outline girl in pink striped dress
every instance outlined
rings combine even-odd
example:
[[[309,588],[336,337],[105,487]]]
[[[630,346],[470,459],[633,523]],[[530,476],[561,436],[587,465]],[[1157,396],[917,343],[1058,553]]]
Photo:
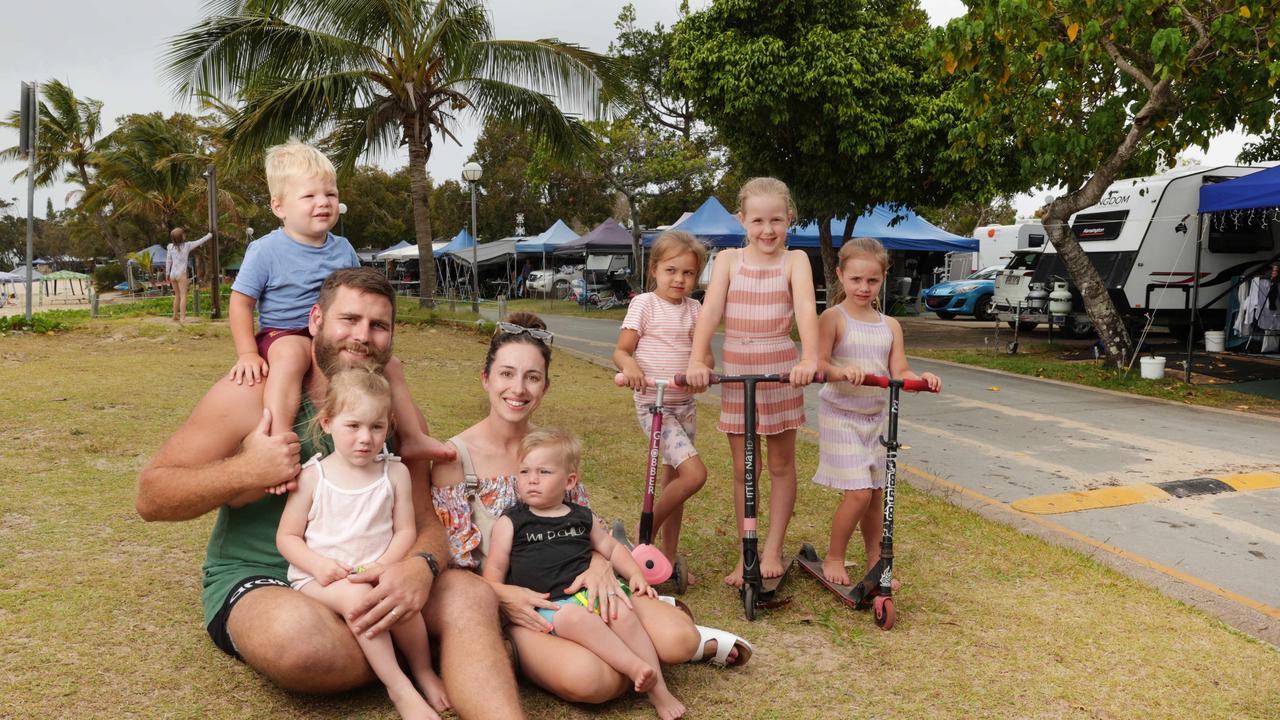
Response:
[[[819,322],[820,369],[827,374],[827,382],[821,391],[819,416],[820,458],[814,482],[842,491],[842,498],[834,514],[828,550],[824,562],[824,574],[831,582],[848,585],[850,581],[845,565],[847,546],[855,526],[860,527],[866,550],[868,568],[879,562],[885,464],[884,451],[879,441],[887,415],[885,390],[859,385],[867,373],[915,379],[907,364],[900,323],[873,307],[889,268],[887,253],[877,240],[859,237],[841,246],[837,271],[844,297],[839,304],[824,311]],[[942,383],[935,375],[927,372],[920,376],[936,391]]]
[[[710,369],[703,359],[711,357],[711,339],[723,317],[725,328],[723,367],[727,374],[789,374],[790,385],[759,385],[756,394],[756,431],[765,438],[767,467],[770,480],[769,525],[761,557],[761,575],[774,578],[783,574],[782,557],[786,530],[794,509],[796,493],[795,447],[796,429],[805,423],[802,387],[811,382],[818,367],[818,327],[814,287],[808,257],[801,251],[786,251],[786,234],[796,215],[788,187],[775,178],[754,178],[740,190],[738,218],[747,232],[747,247],[722,251],[718,256],[694,335],[693,352],[686,374],[692,387],[699,390],[708,384]],[[727,434],[734,460],[735,494],[739,534],[743,531],[745,430],[743,393],[741,385],[722,385],[722,410],[718,428]],[[736,588],[742,584],[742,559],[724,581]],[[802,352],[798,354],[790,335],[793,319],[799,327]]]

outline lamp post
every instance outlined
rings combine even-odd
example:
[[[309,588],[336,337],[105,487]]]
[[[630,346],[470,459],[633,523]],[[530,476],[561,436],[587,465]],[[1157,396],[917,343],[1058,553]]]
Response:
[[[348,206],[344,203],[340,202],[338,206],[338,210],[340,214],[340,234],[345,238],[345,215],[348,210]]]
[[[462,172],[463,178],[471,185],[471,232],[473,239],[472,255],[473,293],[472,309],[475,314],[479,314],[478,254],[477,248],[478,240],[476,233],[476,184],[482,176],[482,167],[477,163],[473,161],[463,166]]]

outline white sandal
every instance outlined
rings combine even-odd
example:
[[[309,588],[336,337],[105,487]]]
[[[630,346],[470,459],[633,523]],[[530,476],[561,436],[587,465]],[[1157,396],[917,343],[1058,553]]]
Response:
[[[695,625],[700,635],[699,648],[688,662],[698,662],[707,660],[716,665],[738,667],[746,664],[752,656],[753,648],[749,642],[742,638],[727,631],[699,625]],[[716,641],[717,649],[713,656],[708,659],[706,651],[707,642]],[[738,652],[737,658],[731,664],[728,660],[729,653],[736,648]]]

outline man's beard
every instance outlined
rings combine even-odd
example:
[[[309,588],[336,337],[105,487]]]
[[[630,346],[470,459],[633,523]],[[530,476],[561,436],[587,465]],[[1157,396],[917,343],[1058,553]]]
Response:
[[[327,378],[343,370],[359,367],[382,369],[391,357],[391,348],[379,349],[370,344],[351,341],[341,342],[331,342],[325,338],[323,323],[320,324],[313,342],[313,349],[317,365]],[[344,358],[341,353],[345,350],[354,357]]]

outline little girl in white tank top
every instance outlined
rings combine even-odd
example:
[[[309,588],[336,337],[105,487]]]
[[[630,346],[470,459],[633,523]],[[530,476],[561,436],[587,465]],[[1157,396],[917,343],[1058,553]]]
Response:
[[[321,460],[318,455],[307,463],[300,474],[298,489],[289,496],[278,527],[277,542],[281,555],[289,562],[288,579],[293,587],[346,618],[375,588],[370,582],[351,582],[347,577],[376,570],[382,565],[397,562],[407,556],[417,536],[410,475],[398,459],[384,452],[391,416],[390,386],[378,371],[354,368],[335,374],[316,417],[318,426],[330,437],[334,451]],[[427,631],[422,614],[406,612],[390,629],[371,638],[355,633],[355,638],[402,717],[439,719],[438,713],[450,708],[442,683],[431,667]],[[397,646],[407,658],[413,681],[401,670],[394,651]]]

